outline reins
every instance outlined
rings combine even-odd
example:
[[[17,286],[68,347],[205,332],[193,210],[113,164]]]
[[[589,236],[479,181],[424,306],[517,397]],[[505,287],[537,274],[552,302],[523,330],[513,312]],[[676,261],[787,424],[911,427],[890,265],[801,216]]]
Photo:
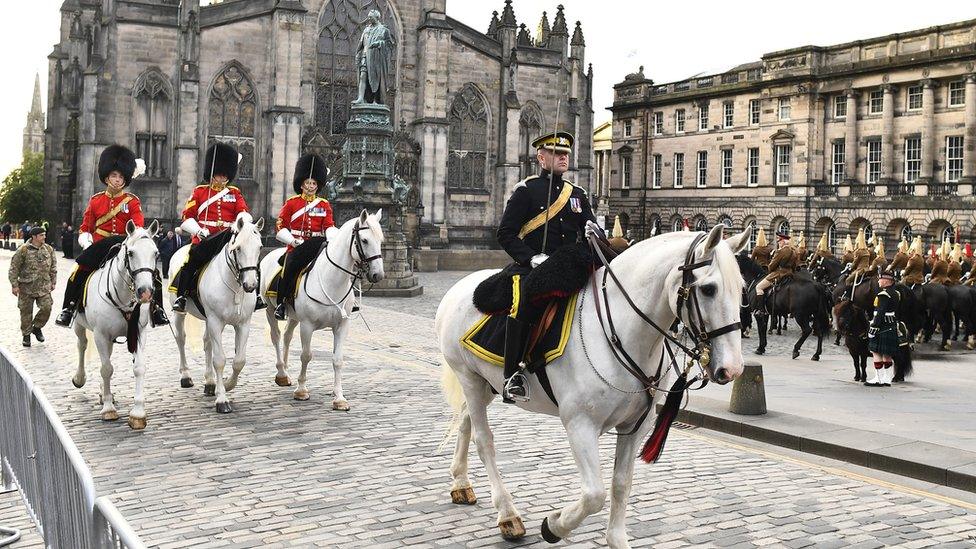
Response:
[[[329,304],[324,303],[310,294],[307,287],[310,276],[305,277],[303,289],[308,298],[322,306],[334,306],[340,308],[359,283],[365,276],[372,261],[382,258],[382,253],[367,257],[360,234],[361,231],[370,229],[368,225],[364,226],[357,220],[350,237],[349,248],[350,257],[354,260],[353,271],[338,264],[330,255],[328,250],[329,244],[328,240],[323,244],[320,253],[324,253],[330,264],[351,277],[350,286],[339,301],[334,301],[320,284],[320,288],[324,295],[333,303]],[[359,258],[355,259],[353,252],[354,247]]]

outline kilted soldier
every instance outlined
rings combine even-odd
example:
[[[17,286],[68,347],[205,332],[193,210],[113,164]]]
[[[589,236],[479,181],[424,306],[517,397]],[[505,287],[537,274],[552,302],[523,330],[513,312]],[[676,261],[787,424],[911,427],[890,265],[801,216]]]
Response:
[[[893,358],[898,349],[898,321],[896,313],[900,300],[900,293],[893,287],[894,281],[894,274],[883,270],[880,274],[878,283],[881,288],[874,300],[874,315],[869,328],[869,349],[872,353],[875,374],[873,378],[863,383],[868,386],[891,386]]]
[[[78,242],[84,251],[76,257],[76,265],[67,282],[63,302],[63,308],[55,322],[59,326],[69,326],[82,296],[83,287],[90,273],[97,269],[115,252],[126,237],[126,225],[130,220],[138,227],[144,227],[144,219],[139,198],[133,194],[125,191],[133,179],[145,172],[145,164],[127,147],[116,144],[108,147],[101,153],[98,166],[99,179],[106,185],[106,190],[91,197],[84,213],[82,223],[79,229]],[[158,273],[154,273],[154,284],[151,320],[154,325],[164,325],[170,323],[162,306],[162,282]]]
[[[315,259],[321,247],[326,241],[326,230],[335,225],[332,207],[326,199],[316,196],[318,189],[326,182],[329,172],[321,157],[314,154],[306,154],[299,159],[296,165],[293,181],[293,188],[297,194],[286,200],[281,209],[276,222],[277,233],[276,239],[287,246],[284,262],[284,269],[277,288],[278,304],[274,312],[276,319],[283,320],[287,318],[287,300],[292,298],[298,274]]]
[[[506,321],[504,356],[504,378],[503,399],[507,402],[528,399],[523,361],[531,328],[538,321],[550,301],[577,293],[587,282],[592,268],[592,258],[584,240],[588,221],[596,222],[586,191],[562,177],[569,166],[569,157],[575,137],[567,132],[555,132],[538,138],[533,142],[542,171],[540,175],[527,178],[517,184],[507,203],[497,231],[497,241],[516,263],[507,269],[518,277],[519,300]]]
[[[235,147],[222,143],[213,143],[206,152],[204,174],[207,182],[195,187],[183,210],[181,229],[193,238],[186,262],[181,268],[174,283],[177,296],[173,304],[173,311],[184,312],[188,293],[194,287],[199,269],[209,262],[230,240],[232,233],[228,230],[240,214],[250,210],[239,188],[229,185],[236,177],[240,158]],[[255,309],[260,310],[266,306],[258,292]]]
[[[8,275],[13,295],[17,296],[21,320],[21,330],[23,338],[23,346],[30,347],[32,334],[42,343],[45,339],[41,329],[47,322],[51,313],[53,302],[51,295],[56,284],[57,264],[53,248],[45,242],[46,235],[43,227],[34,227],[29,231],[28,242],[18,248],[11,260]],[[39,308],[36,316],[32,313],[35,302]]]

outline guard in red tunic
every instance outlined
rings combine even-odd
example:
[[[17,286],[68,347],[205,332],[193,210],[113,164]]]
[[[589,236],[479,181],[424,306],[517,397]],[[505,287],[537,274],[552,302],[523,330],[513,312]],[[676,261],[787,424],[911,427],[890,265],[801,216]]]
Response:
[[[209,147],[206,153],[204,174],[208,182],[195,187],[182,212],[182,230],[193,237],[190,251],[186,263],[181,267],[176,281],[177,297],[173,305],[173,311],[184,312],[188,293],[193,288],[199,269],[210,261],[230,240],[232,233],[228,230],[240,213],[250,211],[239,188],[228,184],[236,178],[240,156],[235,148],[223,143],[216,143]],[[256,310],[264,309],[265,305],[259,294],[256,303]]]
[[[55,322],[61,326],[69,326],[76,310],[84,283],[88,275],[114,254],[126,236],[125,226],[130,219],[138,227],[144,227],[144,219],[139,199],[133,194],[124,191],[134,177],[141,175],[145,170],[145,165],[130,149],[121,145],[111,145],[102,152],[98,166],[99,179],[106,185],[106,190],[92,196],[83,215],[83,220],[79,230],[78,242],[84,250],[76,260],[76,266],[66,286],[62,310]],[[161,325],[169,323],[162,306],[162,283],[157,272],[154,276],[154,288],[152,314],[153,325]]]
[[[278,304],[274,314],[277,319],[284,321],[287,317],[287,302],[293,295],[298,274],[315,259],[321,246],[326,242],[326,229],[335,225],[331,206],[326,199],[316,196],[318,189],[326,182],[329,172],[323,160],[316,154],[306,154],[299,159],[296,165],[293,184],[296,195],[289,198],[283,205],[276,222],[276,239],[288,246],[284,257],[285,267],[277,288]]]

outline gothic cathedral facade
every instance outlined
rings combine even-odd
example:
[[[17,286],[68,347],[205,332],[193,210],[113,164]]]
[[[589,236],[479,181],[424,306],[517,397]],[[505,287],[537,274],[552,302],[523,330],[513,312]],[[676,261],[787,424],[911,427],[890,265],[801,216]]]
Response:
[[[393,82],[396,173],[413,185],[405,219],[411,243],[436,247],[481,248],[494,246],[494,228],[515,183],[536,171],[530,140],[556,126],[578,136],[571,177],[588,190],[591,184],[592,70],[584,62],[584,40],[579,22],[571,33],[560,5],[551,27],[545,13],[534,34],[518,24],[509,0],[482,33],[446,15],[446,0],[227,0],[207,6],[196,0],[65,0],[61,9],[61,39],[49,56],[48,125],[46,133],[45,194],[51,220],[78,220],[90,194],[101,189],[96,176],[97,159],[103,147],[116,142],[130,146],[147,164],[147,173],[132,184],[148,216],[174,225],[192,188],[202,181],[203,151],[214,141],[232,143],[243,156],[237,182],[257,216],[273,216],[292,192],[290,183],[296,159],[305,151],[319,152],[330,164],[333,178],[342,177],[341,155],[350,103],[357,94],[356,47],[367,11],[377,8],[398,42]]]

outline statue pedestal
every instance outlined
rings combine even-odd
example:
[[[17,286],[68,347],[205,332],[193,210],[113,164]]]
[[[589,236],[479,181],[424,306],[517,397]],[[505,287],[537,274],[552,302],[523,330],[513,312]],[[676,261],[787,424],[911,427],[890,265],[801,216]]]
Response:
[[[384,210],[381,222],[384,231],[383,258],[385,277],[380,283],[364,288],[366,295],[389,297],[411,297],[422,294],[423,290],[412,270],[407,242],[403,232],[403,216],[401,206],[394,201],[392,182],[394,171],[393,130],[389,107],[385,105],[366,103],[352,106],[346,132],[347,136],[343,150],[344,175],[342,185],[332,203],[336,220],[346,220],[359,215],[364,208],[373,214],[379,209]]]

